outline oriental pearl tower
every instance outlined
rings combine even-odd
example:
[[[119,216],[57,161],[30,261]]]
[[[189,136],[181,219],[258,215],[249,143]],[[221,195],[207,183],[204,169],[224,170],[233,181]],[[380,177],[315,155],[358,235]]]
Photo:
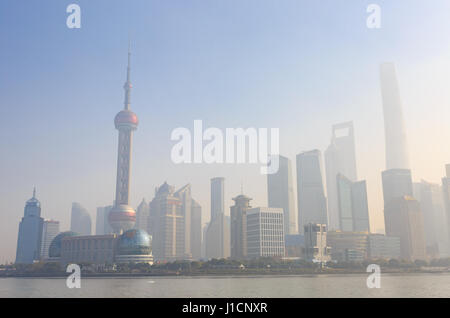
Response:
[[[138,119],[135,113],[130,110],[130,95],[132,86],[130,80],[130,61],[131,53],[129,47],[128,52],[127,79],[124,85],[125,94],[124,109],[117,114],[114,121],[115,127],[119,132],[118,145],[116,194],[114,206],[110,212],[109,217],[109,221],[114,233],[119,234],[134,228],[136,220],[136,214],[133,208],[129,204],[130,175],[131,167],[132,137],[133,131],[137,129],[138,123]]]

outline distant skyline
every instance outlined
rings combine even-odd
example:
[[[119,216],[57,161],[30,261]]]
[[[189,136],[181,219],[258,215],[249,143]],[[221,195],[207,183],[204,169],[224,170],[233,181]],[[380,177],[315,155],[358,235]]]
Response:
[[[0,263],[14,260],[19,226],[26,200],[31,198],[33,186],[37,187],[36,197],[41,201],[42,218],[59,220],[61,232],[69,229],[72,202],[78,202],[88,210],[95,225],[96,207],[112,205],[115,191],[117,136],[113,121],[115,115],[123,106],[123,84],[125,75],[129,33],[132,40],[133,64],[133,85],[132,108],[139,116],[140,126],[134,135],[130,206],[136,208],[144,197],[148,202],[153,199],[155,187],[167,182],[177,188],[191,182],[193,195],[202,207],[203,224],[210,219],[210,178],[225,177],[225,214],[229,215],[233,197],[241,193],[241,182],[245,194],[252,198],[252,207],[267,207],[267,177],[259,173],[260,165],[241,165],[173,164],[170,159],[170,132],[177,127],[193,128],[193,121],[201,118],[206,128],[280,127],[280,153],[294,162],[296,154],[314,149],[325,150],[329,144],[331,125],[353,120],[357,163],[358,179],[367,181],[371,231],[384,228],[381,171],[386,170],[383,112],[379,75],[380,64],[387,61],[395,64],[408,142],[408,150],[413,180],[440,183],[450,159],[450,128],[448,122],[450,115],[450,42],[446,35],[450,33],[450,1],[436,0],[432,4],[417,0],[381,1],[256,1],[147,1],[76,1],[82,9],[82,29],[68,29],[65,24],[67,3],[55,0],[43,1],[5,0],[0,3],[0,37],[3,43],[0,58],[2,102],[0,108],[0,147],[4,150],[0,167]],[[381,6],[381,29],[366,28],[367,5],[375,2]],[[296,170],[293,164],[293,181],[296,193]]]

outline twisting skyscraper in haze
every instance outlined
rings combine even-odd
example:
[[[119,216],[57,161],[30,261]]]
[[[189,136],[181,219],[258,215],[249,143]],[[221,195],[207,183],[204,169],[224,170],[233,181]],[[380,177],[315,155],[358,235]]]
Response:
[[[407,147],[406,131],[403,116],[401,100],[396,75],[394,63],[383,63],[380,68],[380,78],[384,118],[386,153],[386,169],[409,169],[409,161]]]
[[[130,80],[130,60],[131,54],[129,49],[128,56],[127,79],[124,85],[125,92],[124,109],[117,114],[114,121],[116,129],[119,130],[117,167],[116,197],[114,206],[109,215],[109,221],[115,233],[119,233],[133,228],[136,221],[136,215],[134,210],[129,204],[130,175],[131,169],[132,135],[134,130],[136,130],[138,125],[138,119],[135,113],[130,110],[130,95],[132,86]]]
[[[383,107],[385,132],[386,154],[386,170],[382,172],[385,227],[386,235],[400,237],[400,245],[402,258],[411,259],[423,259],[425,256],[425,248],[423,218],[419,202],[413,196],[413,188],[407,148],[406,133],[400,96],[394,64],[390,63],[383,63],[380,68],[380,79]]]

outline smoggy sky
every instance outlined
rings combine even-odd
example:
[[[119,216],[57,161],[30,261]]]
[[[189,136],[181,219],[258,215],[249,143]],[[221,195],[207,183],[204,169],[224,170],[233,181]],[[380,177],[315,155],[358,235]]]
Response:
[[[229,128],[238,127],[280,127],[281,153],[294,161],[298,152],[317,148],[325,151],[331,137],[331,125],[343,121],[353,120],[355,128],[358,178],[367,180],[371,230],[383,230],[381,171],[385,168],[383,119],[378,70],[380,62],[393,61],[396,65],[407,131],[413,179],[440,183],[445,164],[450,162],[450,88],[450,2],[446,0],[349,1],[321,0],[299,1],[229,0],[225,1],[183,0],[156,1],[142,0],[126,1],[50,0],[46,1],[4,0],[0,3],[0,146],[2,150],[0,171],[0,263],[14,260],[18,227],[25,203],[31,196],[34,184],[42,207],[42,217],[61,220],[61,230],[69,229],[71,203],[76,200],[89,209],[95,225],[95,208],[113,203],[115,189],[117,134],[113,124],[114,115],[123,107],[123,84],[125,80],[128,36],[132,39],[132,107],[141,121],[134,136],[131,193],[131,204],[136,207],[142,198],[152,200],[155,187],[166,181],[178,188],[189,182],[193,188],[193,196],[203,207],[204,223],[209,220],[210,177],[221,176],[226,178],[226,214],[243,183],[244,193],[253,198],[252,206],[266,206],[266,177],[259,173],[260,165],[239,165],[173,164],[170,158],[172,130],[178,127],[193,129],[193,121],[201,118],[205,127]],[[371,2],[381,5],[381,29],[368,29],[366,8]],[[72,2],[81,6],[81,29],[68,29],[66,8]]]

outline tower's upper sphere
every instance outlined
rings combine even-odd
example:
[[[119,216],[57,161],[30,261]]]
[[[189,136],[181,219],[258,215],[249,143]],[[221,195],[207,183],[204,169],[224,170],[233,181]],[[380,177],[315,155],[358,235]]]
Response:
[[[133,112],[129,110],[122,110],[116,115],[115,120],[114,119],[116,129],[127,128],[131,130],[136,130],[139,122],[136,114]]]

